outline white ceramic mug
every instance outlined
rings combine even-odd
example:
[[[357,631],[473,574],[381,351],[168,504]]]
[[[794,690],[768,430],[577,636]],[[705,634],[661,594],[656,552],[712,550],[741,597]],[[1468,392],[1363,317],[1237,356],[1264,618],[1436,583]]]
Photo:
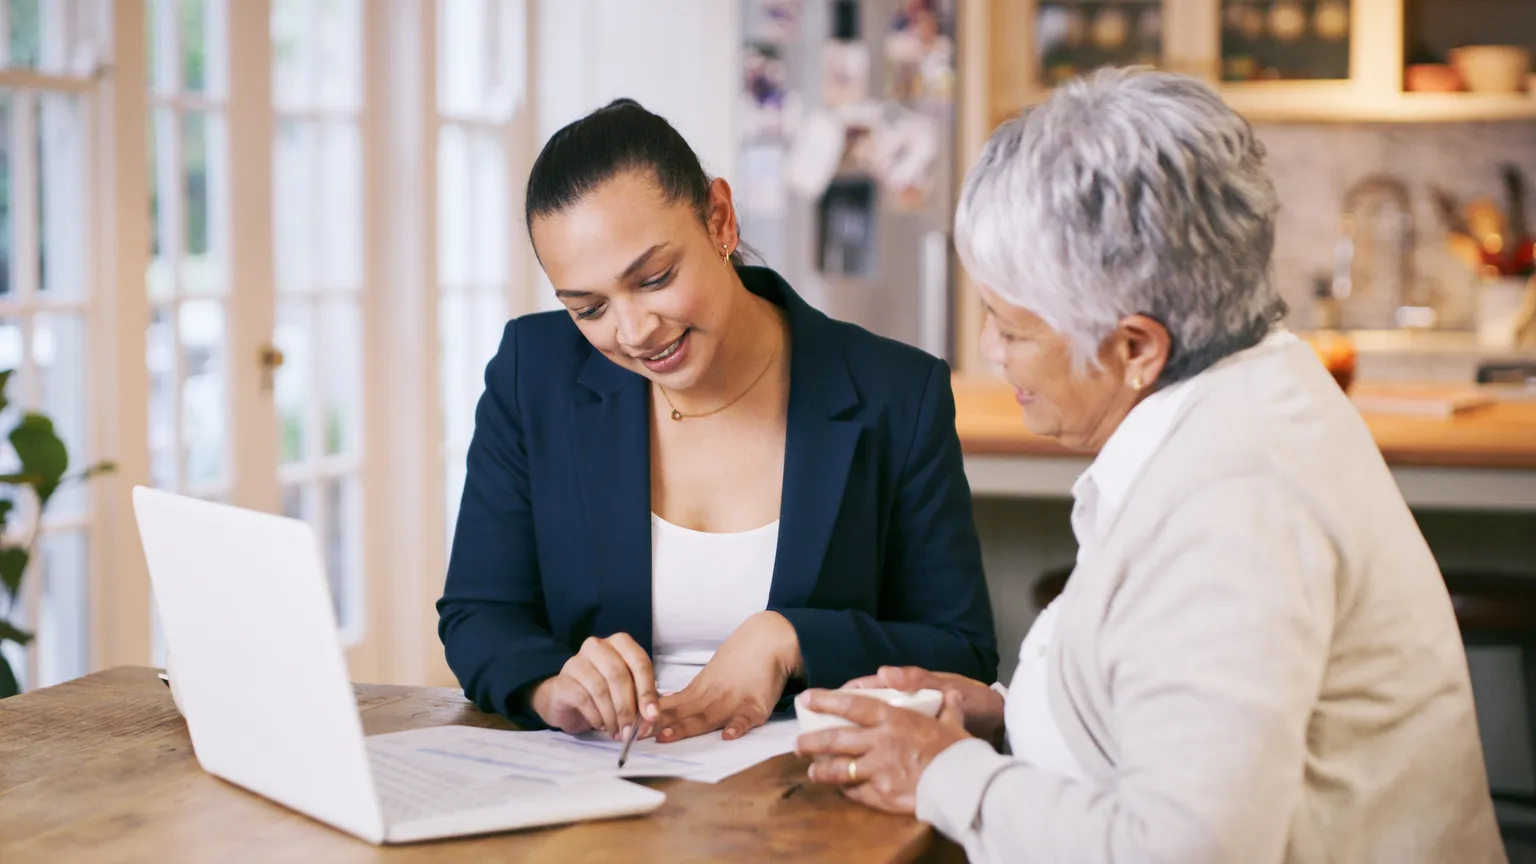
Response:
[[[943,692],[932,689],[924,689],[911,692],[892,689],[867,689],[844,689],[840,692],[876,699],[898,707],[916,711],[929,717],[936,717],[942,708]],[[805,693],[794,699],[796,714],[801,734],[842,726],[853,726],[852,722],[838,716],[816,712],[804,706]]]

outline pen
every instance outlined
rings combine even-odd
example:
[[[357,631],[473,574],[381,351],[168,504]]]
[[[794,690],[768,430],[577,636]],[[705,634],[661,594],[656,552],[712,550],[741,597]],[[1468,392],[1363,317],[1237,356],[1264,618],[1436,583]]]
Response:
[[[626,762],[627,758],[634,743],[637,738],[642,721],[640,717],[636,717],[634,722],[630,729],[630,733],[622,749],[618,759],[618,768],[622,769]]]

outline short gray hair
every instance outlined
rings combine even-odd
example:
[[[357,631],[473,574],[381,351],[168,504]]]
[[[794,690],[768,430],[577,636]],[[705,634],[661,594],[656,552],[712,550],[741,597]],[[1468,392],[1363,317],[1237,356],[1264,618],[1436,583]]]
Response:
[[[1247,121],[1227,107],[1213,90],[1193,78],[1145,69],[1104,69],[1062,85],[1049,99],[996,129],[965,182],[956,217],[956,248],[969,273],[1007,301],[1033,312],[1073,343],[1075,359],[1096,364],[1100,344],[1124,316],[1143,314],[1162,322],[1172,337],[1173,351],[1159,381],[1167,383],[1192,376],[1227,355],[1258,343],[1286,313],[1271,273],[1277,195],[1263,167],[1264,150]]]

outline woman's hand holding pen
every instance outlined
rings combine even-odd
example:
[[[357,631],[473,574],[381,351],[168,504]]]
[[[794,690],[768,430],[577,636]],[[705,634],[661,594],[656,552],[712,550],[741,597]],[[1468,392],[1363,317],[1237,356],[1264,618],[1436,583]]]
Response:
[[[647,653],[627,634],[587,639],[576,656],[567,661],[560,674],[538,684],[531,697],[530,706],[549,726],[574,734],[596,729],[618,740],[626,740],[637,722],[637,738],[655,737],[663,744],[722,729],[725,739],[737,738],[766,721],[789,679],[799,674],[802,664],[796,631],[783,616],[770,611],[751,616],[721,645],[711,660],[687,687],[662,699],[658,695],[653,666]]]
[[[600,729],[617,740],[627,739],[632,724],[644,723],[639,735],[644,738],[661,714],[651,659],[636,641],[627,634],[621,633],[605,638],[587,638],[577,655],[566,662],[560,674],[545,680],[536,687],[530,699],[530,707],[550,726],[571,734]]]

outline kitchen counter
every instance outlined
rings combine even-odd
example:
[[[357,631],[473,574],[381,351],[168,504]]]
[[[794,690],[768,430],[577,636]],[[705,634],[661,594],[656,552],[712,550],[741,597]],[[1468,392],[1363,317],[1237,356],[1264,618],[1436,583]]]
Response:
[[[1536,510],[1536,401],[1503,401],[1450,418],[1366,414],[1364,418],[1411,506],[1441,509]],[[1092,455],[1070,451],[1050,439],[1031,434],[1024,425],[1012,389],[998,381],[957,377],[954,381],[958,427],[973,492],[979,496],[1056,498],[1069,496],[1072,483],[1088,465]]]

